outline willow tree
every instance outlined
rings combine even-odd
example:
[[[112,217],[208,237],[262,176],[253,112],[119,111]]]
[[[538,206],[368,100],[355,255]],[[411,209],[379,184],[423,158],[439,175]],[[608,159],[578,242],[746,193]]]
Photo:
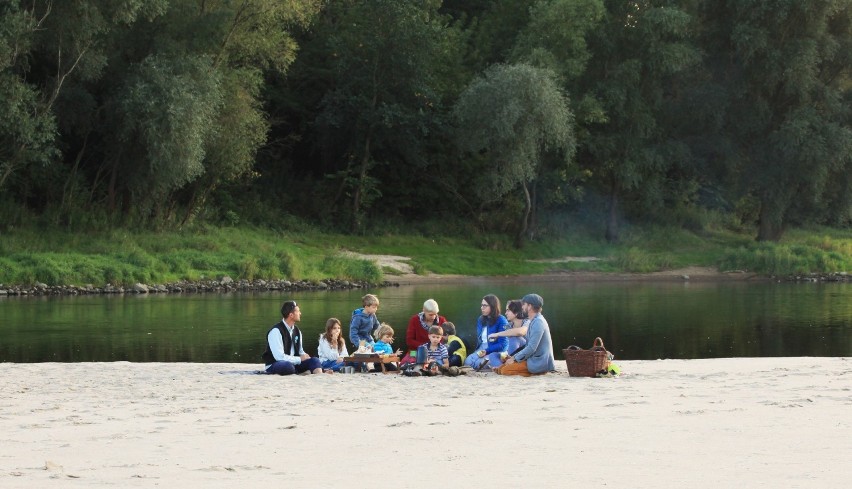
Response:
[[[497,202],[518,186],[523,190],[524,210],[517,228],[516,245],[521,247],[529,226],[529,218],[532,208],[529,186],[538,176],[544,153],[549,152],[560,153],[562,162],[567,166],[574,155],[573,115],[569,107],[568,97],[558,88],[553,72],[523,64],[492,66],[470,84],[460,97],[453,111],[457,124],[457,142],[459,147],[471,157],[482,161],[474,191],[482,203]]]
[[[818,208],[826,199],[843,197],[832,192],[847,192],[852,174],[852,129],[849,125],[852,54],[852,5],[849,1],[819,0],[805,2],[790,0],[703,1],[701,12],[703,43],[708,54],[707,67],[727,97],[727,103],[716,108],[723,114],[725,135],[734,149],[728,161],[731,174],[741,183],[743,192],[755,196],[760,203],[757,240],[779,240],[794,208],[807,218],[807,208]]]
[[[81,80],[96,80],[102,73],[110,46],[104,42],[105,34],[114,28],[130,25],[142,18],[150,19],[164,9],[165,0],[139,0],[132,2],[114,2],[107,0],[83,0],[72,2],[25,2],[21,0],[0,1],[0,111],[0,189],[10,180],[17,180],[22,200],[29,198],[25,189],[49,185],[62,172],[59,148],[67,149],[68,145],[58,135],[64,125],[58,113],[64,97]],[[40,194],[50,196],[46,199],[40,196],[38,201],[46,204],[62,192],[42,187]],[[44,171],[27,171],[37,166]],[[72,109],[80,110],[81,103]]]
[[[5,2],[0,5],[0,192],[23,169],[33,164],[49,164],[55,155],[54,142],[56,127],[55,120],[43,102],[39,88],[27,82],[24,71],[26,61],[39,21],[33,13],[22,9],[14,2]]]

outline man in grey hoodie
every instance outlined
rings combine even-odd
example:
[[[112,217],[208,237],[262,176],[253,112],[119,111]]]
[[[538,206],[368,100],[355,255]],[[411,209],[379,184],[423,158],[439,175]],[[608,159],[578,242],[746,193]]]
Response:
[[[542,314],[543,300],[538,294],[528,294],[522,298],[522,308],[529,318],[529,322],[526,337],[527,342],[522,350],[507,358],[503,366],[496,371],[503,375],[518,375],[527,376],[546,373],[555,370],[552,341],[548,323]]]

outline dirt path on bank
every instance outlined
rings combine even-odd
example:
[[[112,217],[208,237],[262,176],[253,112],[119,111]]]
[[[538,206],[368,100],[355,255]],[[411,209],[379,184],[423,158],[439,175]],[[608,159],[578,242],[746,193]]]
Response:
[[[767,278],[757,274],[742,271],[720,272],[710,267],[688,267],[679,269],[647,273],[620,273],[577,271],[558,271],[542,274],[501,275],[486,277],[493,280],[503,280],[511,282],[591,281],[751,281],[767,280]],[[462,275],[434,274],[419,275],[414,273],[412,267],[408,262],[410,257],[391,255],[375,255],[346,252],[347,255],[373,261],[384,270],[390,269],[400,271],[398,274],[385,273],[386,280],[401,284],[444,283],[460,283],[476,281],[485,278]],[[530,260],[537,262],[559,262],[580,261],[586,262],[598,260],[596,257],[563,257],[558,259],[538,260]]]

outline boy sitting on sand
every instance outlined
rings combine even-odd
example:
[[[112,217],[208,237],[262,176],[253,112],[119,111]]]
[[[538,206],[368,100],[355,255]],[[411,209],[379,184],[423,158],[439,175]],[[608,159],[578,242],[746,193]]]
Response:
[[[447,321],[442,326],[446,340],[446,345],[449,357],[449,365],[459,367],[463,365],[467,354],[465,344],[456,334],[454,323]]]
[[[437,375],[441,369],[446,369],[449,367],[448,352],[447,347],[442,343],[443,337],[443,328],[440,326],[431,326],[428,331],[429,343],[422,345],[418,348],[417,359],[417,363],[423,366],[422,375]]]

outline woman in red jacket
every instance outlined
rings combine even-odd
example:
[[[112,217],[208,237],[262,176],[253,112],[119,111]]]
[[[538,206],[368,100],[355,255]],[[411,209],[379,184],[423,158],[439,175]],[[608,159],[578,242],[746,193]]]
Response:
[[[406,339],[406,344],[410,354],[402,361],[407,364],[408,356],[410,356],[412,362],[418,347],[429,342],[429,336],[428,331],[430,326],[437,325],[441,325],[447,320],[442,316],[438,316],[439,308],[437,302],[432,299],[427,299],[423,305],[423,311],[411,317],[407,328]]]

